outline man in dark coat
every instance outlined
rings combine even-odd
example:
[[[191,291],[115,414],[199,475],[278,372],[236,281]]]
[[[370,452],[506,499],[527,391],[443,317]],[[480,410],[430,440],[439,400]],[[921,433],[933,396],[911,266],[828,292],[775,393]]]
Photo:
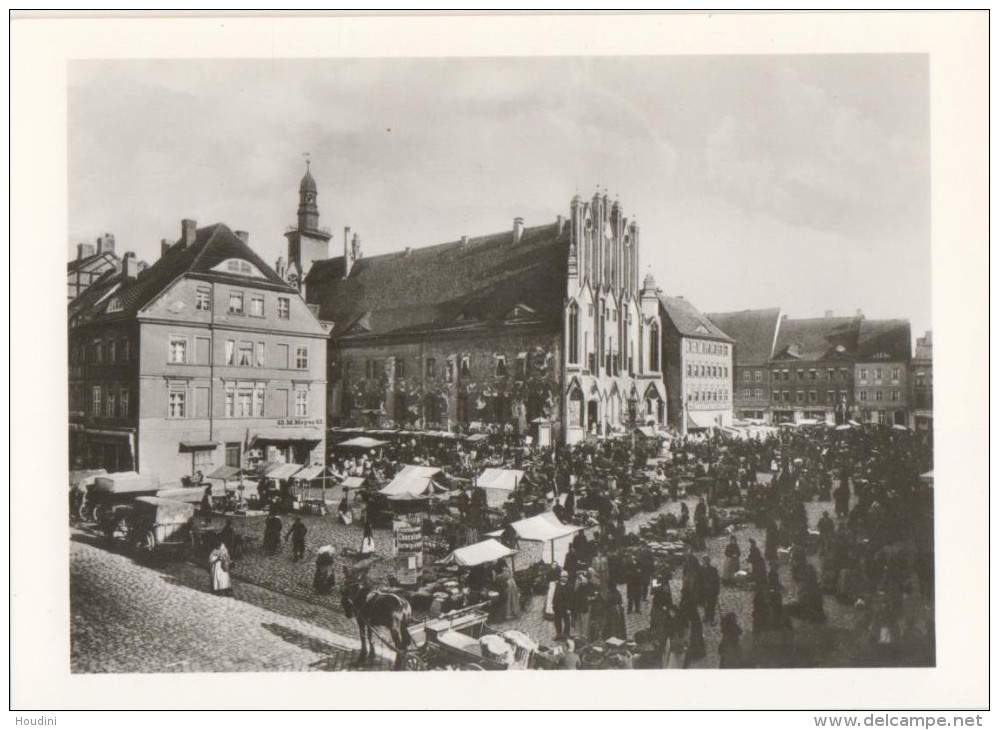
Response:
[[[566,571],[562,571],[555,586],[552,601],[552,609],[554,617],[556,640],[566,639],[570,637],[571,625],[571,617],[575,602],[573,587],[569,583],[569,576]]]
[[[292,527],[289,530],[285,537],[285,543],[290,536],[292,539],[292,546],[293,560],[297,561],[303,557],[305,552],[305,537],[307,529],[299,517],[295,517]]]
[[[750,580],[756,584],[763,586],[766,580],[766,566],[765,561],[754,539],[750,537],[750,549],[747,557],[747,561],[750,567]]]
[[[705,622],[715,625],[716,620],[716,613],[720,589],[720,576],[716,567],[711,564],[710,556],[704,555],[702,562],[700,579]]]
[[[833,495],[835,506],[835,512],[838,518],[849,514],[850,489],[847,481],[841,480],[840,485],[834,490]]]
[[[627,600],[627,613],[641,613],[641,608],[643,581],[636,556],[630,556],[628,560],[625,571],[626,592]]]

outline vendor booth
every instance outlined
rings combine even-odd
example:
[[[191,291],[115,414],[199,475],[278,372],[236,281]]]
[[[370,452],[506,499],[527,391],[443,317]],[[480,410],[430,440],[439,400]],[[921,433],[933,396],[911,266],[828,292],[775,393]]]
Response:
[[[474,486],[484,490],[487,505],[492,508],[500,508],[514,492],[523,479],[526,472],[522,470],[499,468],[487,468],[474,480]]]
[[[508,557],[515,555],[517,551],[507,547],[495,539],[490,539],[463,547],[455,550],[446,557],[437,562],[441,564],[452,564],[464,567],[472,567],[485,564],[491,564]]]
[[[335,449],[351,449],[355,450],[368,451],[382,447],[390,442],[364,436],[358,436],[334,445]]]
[[[443,483],[445,479],[443,471],[438,467],[407,465],[384,487],[378,493],[389,497],[407,494],[418,497],[445,496],[448,491]]]
[[[579,526],[563,524],[552,512],[545,512],[510,524],[510,528],[515,532],[518,541],[550,543],[550,548],[542,547],[542,555],[543,559],[562,565],[573,535],[585,528]],[[491,537],[498,537],[503,534],[503,530],[487,533]]]

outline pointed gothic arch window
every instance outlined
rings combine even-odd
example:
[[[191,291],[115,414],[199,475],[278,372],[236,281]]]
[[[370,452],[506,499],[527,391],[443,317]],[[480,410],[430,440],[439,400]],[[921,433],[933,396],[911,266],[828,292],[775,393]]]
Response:
[[[573,301],[569,306],[567,319],[568,337],[568,362],[572,364],[579,364],[579,328],[580,324],[579,319],[579,306]]]
[[[656,372],[660,370],[660,335],[658,323],[654,322],[650,326],[649,349],[649,358],[650,370]]]

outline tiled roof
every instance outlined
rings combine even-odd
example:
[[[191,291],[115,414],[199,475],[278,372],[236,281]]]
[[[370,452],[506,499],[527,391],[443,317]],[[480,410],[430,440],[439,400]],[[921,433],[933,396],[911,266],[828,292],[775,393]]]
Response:
[[[349,334],[395,334],[476,326],[509,318],[517,305],[526,305],[532,312],[523,312],[525,320],[557,323],[560,319],[566,290],[569,237],[567,226],[560,235],[555,224],[524,229],[521,240],[514,244],[512,231],[469,239],[467,244],[457,241],[357,260],[345,280],[343,256],[314,263],[306,278],[307,299],[320,305],[320,319],[336,322],[334,336]]]
[[[705,315],[683,297],[668,297],[660,294],[660,303],[666,317],[682,336],[693,337],[730,342],[735,342],[732,338],[718,327]]]
[[[856,351],[862,317],[820,317],[822,318],[785,319],[780,322],[776,345],[774,351],[774,359],[784,359],[808,361],[844,359],[853,357]]]
[[[769,308],[768,309],[746,310],[736,312],[716,313],[706,315],[717,327],[735,340],[735,365],[766,364],[772,355],[777,331],[780,320],[780,308]]]
[[[103,258],[108,258],[114,266],[120,265],[120,258],[112,251],[101,251],[103,252],[93,254],[82,259],[73,259],[67,263],[67,273],[73,273],[81,269],[85,269],[92,264]]]
[[[911,356],[911,330],[909,321],[901,319],[875,320],[864,319],[860,325],[860,329],[857,353],[857,360],[876,359],[885,359],[882,355],[887,354],[887,359],[894,361],[908,361]]]
[[[134,315],[182,274],[197,273],[206,278],[239,284],[247,284],[247,278],[211,270],[225,259],[238,258],[247,261],[256,267],[265,277],[265,282],[255,279],[251,280],[254,284],[292,290],[282,278],[224,224],[219,223],[197,229],[194,242],[185,248],[177,242],[158,260],[121,289],[117,296],[121,304],[121,310],[103,315],[114,319]]]
[[[119,270],[109,269],[103,273],[78,295],[68,303],[67,318],[72,321],[79,313],[85,313],[97,303],[107,292],[121,281],[123,275]]]

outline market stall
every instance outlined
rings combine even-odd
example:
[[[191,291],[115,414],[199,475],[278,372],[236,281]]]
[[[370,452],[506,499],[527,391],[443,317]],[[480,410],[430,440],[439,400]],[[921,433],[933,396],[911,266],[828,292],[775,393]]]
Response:
[[[552,512],[546,512],[509,524],[515,534],[518,541],[539,542],[543,544],[542,553],[545,558],[549,557],[552,563],[563,564],[571,539],[575,534],[584,528],[580,526],[563,524]],[[492,537],[501,537],[504,531],[500,530],[487,534]],[[551,546],[547,549],[543,545],[547,543]]]
[[[486,564],[490,564],[514,555],[519,551],[507,547],[494,538],[457,549],[438,562],[445,565],[452,564],[464,567],[471,567]]]
[[[474,481],[474,487],[484,490],[487,504],[491,508],[500,508],[514,492],[523,479],[525,474],[523,470],[500,468],[486,468]]]
[[[305,467],[293,476],[293,481],[297,483],[301,508],[305,511],[320,514],[329,514],[331,504],[334,510],[337,503],[336,496],[327,489],[335,483],[336,476],[326,467],[320,464],[315,464]],[[313,493],[319,491],[318,497]]]

